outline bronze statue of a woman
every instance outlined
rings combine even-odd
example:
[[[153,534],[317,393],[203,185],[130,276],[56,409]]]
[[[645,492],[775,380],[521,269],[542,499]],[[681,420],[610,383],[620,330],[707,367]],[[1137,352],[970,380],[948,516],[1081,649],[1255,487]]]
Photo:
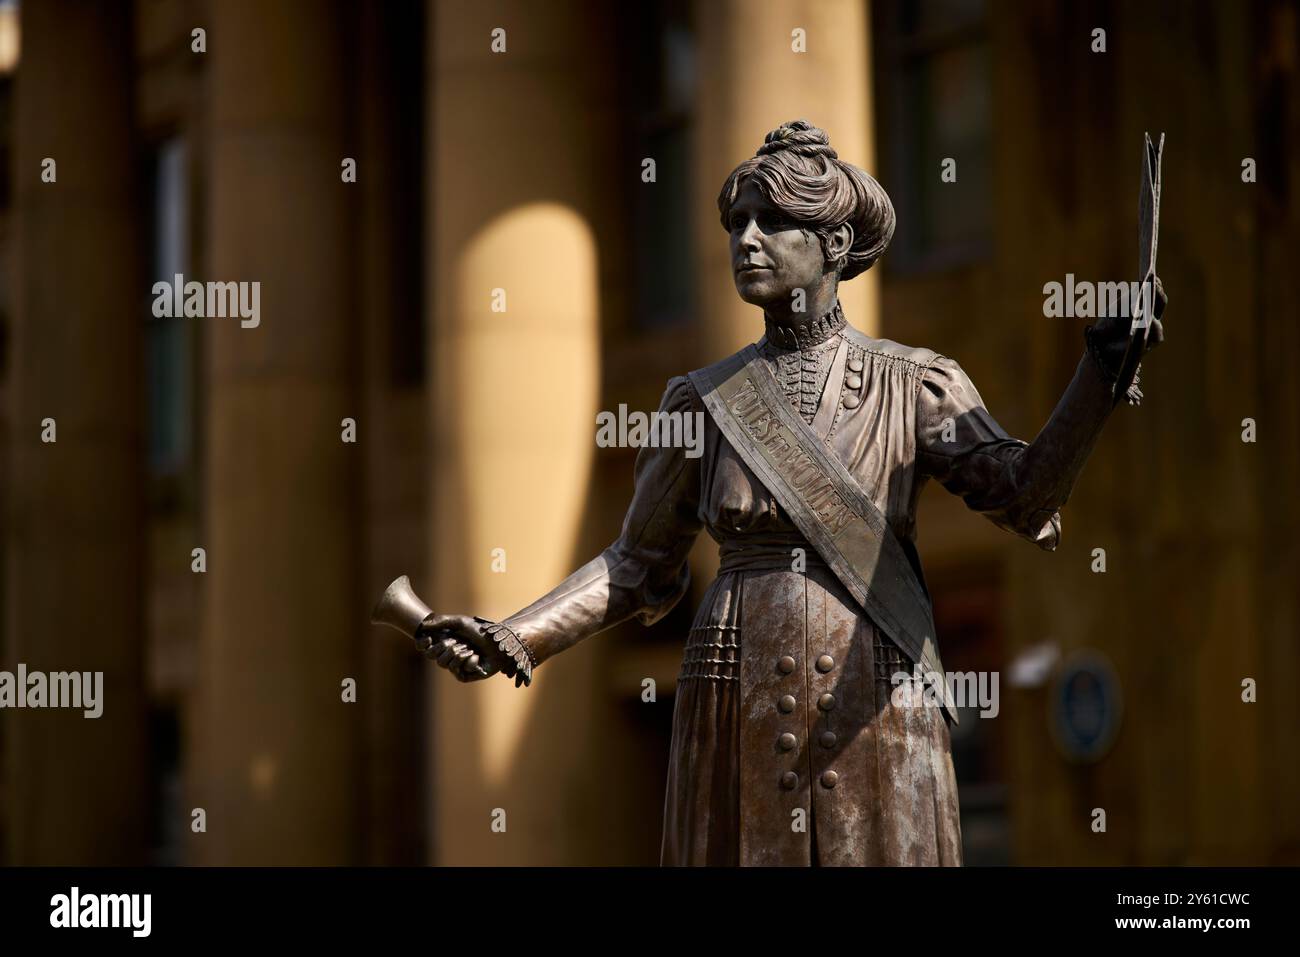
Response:
[[[798,120],[770,132],[758,152],[731,172],[717,198],[739,296],[764,310],[765,333],[757,343],[715,365],[669,381],[660,412],[707,412],[703,456],[687,457],[685,448],[643,447],[637,456],[633,497],[618,540],[536,602],[502,621],[431,613],[418,628],[419,647],[463,681],[503,672],[523,685],[542,661],[633,616],[650,625],[671,609],[689,588],[688,552],[702,527],[719,543],[721,566],[689,629],[676,695],[661,856],[664,865],[960,865],[963,850],[948,727],[957,716],[946,693],[935,706],[894,695],[896,673],[942,673],[915,541],[916,502],[931,477],[995,523],[1050,551],[1059,542],[1061,509],[1115,403],[1133,321],[1125,315],[1090,326],[1076,373],[1044,428],[1031,444],[1012,438],[997,424],[958,363],[935,352],[865,335],[849,325],[837,299],[837,285],[866,271],[883,255],[896,227],[891,200],[870,174],[839,159],[824,131]],[[1162,290],[1144,336],[1146,349],[1161,342]]]

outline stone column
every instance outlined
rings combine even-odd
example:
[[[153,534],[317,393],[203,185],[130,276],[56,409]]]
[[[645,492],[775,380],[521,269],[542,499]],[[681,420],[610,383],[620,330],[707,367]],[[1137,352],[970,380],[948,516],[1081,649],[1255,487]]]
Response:
[[[370,637],[367,608],[358,598],[360,553],[357,519],[361,449],[371,428],[361,415],[355,378],[358,343],[352,301],[354,184],[341,182],[341,160],[354,155],[348,137],[352,32],[340,6],[293,0],[272,5],[225,2],[211,6],[208,35],[210,126],[207,207],[209,262],[203,280],[260,282],[260,323],[250,329],[233,319],[203,318],[207,368],[205,541],[207,564],[201,659],[202,728],[198,759],[187,790],[192,804],[207,810],[207,833],[191,835],[191,859],[220,864],[337,864],[357,861],[357,798],[363,787],[356,748],[364,713],[340,699],[343,679],[359,677],[358,646]],[[342,419],[357,418],[357,444],[342,442]]]
[[[588,557],[576,548],[588,511],[599,375],[599,224],[615,220],[613,96],[606,8],[593,3],[509,1],[489,4],[436,4],[430,20],[428,224],[433,259],[427,286],[431,314],[428,394],[431,435],[428,601],[441,611],[501,618],[539,598]],[[598,638],[546,665],[531,688],[517,689],[502,677],[467,686],[433,669],[430,754],[433,858],[443,864],[589,862],[584,845],[605,841],[589,815],[572,813],[575,806],[594,808],[609,797],[595,773],[593,664]],[[505,834],[490,830],[496,808],[505,812]]]
[[[102,717],[88,720],[80,709],[3,711],[6,760],[4,837],[11,863],[27,865],[116,865],[145,863],[150,822],[146,712],[143,670],[142,304],[149,298],[140,273],[133,148],[131,22],[129,3],[82,4],[52,0],[21,5],[23,56],[17,72],[14,170],[16,225],[15,311],[11,345],[11,466],[6,518],[7,640],[0,670],[102,672]],[[55,442],[42,442],[43,420],[53,420]],[[41,181],[45,158],[55,161],[53,182]]]
[[[870,68],[870,5],[868,0],[764,0],[760,16],[748,0],[710,0],[695,7],[700,85],[695,130],[696,194],[693,203],[698,254],[699,308],[707,346],[702,358],[714,362],[762,335],[762,311],[738,299],[731,274],[727,236],[719,221],[715,199],[729,171],[756,152],[767,132],[790,120],[804,119],[826,130],[840,157],[876,175]],[[879,282],[875,269],[841,285],[840,297],[851,324],[875,336],[879,327]],[[794,51],[796,29],[804,31],[805,52]]]

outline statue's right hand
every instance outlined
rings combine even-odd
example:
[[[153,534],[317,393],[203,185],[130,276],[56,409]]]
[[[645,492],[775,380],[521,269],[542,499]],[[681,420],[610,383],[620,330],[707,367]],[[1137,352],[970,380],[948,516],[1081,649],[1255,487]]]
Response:
[[[501,670],[496,661],[496,644],[482,634],[480,622],[469,616],[431,614],[420,625],[415,638],[418,649],[463,682],[482,680]]]

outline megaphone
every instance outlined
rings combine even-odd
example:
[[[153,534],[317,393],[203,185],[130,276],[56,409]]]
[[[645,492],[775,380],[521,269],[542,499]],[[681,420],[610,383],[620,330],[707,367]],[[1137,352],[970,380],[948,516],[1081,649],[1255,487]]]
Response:
[[[408,576],[402,575],[393,581],[387,588],[376,605],[371,616],[371,623],[388,625],[408,637],[414,639],[422,622],[433,612],[416,594],[412,588]]]

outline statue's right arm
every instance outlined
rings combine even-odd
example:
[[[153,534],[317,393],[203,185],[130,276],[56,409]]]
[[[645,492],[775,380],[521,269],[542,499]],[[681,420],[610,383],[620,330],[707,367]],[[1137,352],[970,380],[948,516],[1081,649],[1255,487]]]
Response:
[[[702,457],[689,457],[683,447],[642,447],[638,453],[634,471],[634,492],[618,539],[538,600],[500,622],[501,630],[484,629],[501,645],[517,638],[533,667],[590,636],[636,616],[644,624],[652,624],[673,608],[686,592],[690,581],[687,557],[702,525],[698,515]],[[686,377],[671,379],[659,407],[661,413],[703,414],[703,405]]]

